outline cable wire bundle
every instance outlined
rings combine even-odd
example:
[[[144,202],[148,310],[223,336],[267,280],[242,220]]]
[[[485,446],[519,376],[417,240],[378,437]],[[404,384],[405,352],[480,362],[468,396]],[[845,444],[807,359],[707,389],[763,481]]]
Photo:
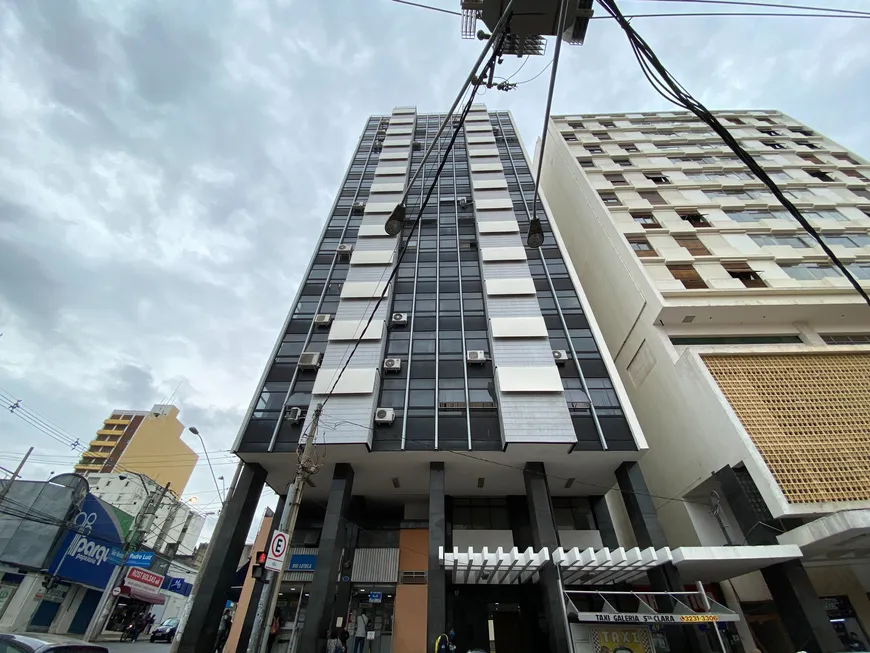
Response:
[[[621,12],[614,0],[598,0],[599,4],[615,19],[628,37],[636,58],[646,78],[657,92],[668,101],[691,112],[714,131],[750,170],[771,192],[793,217],[820,246],[828,257],[843,274],[868,305],[870,305],[870,297],[854,276],[830,248],[815,228],[811,225],[766,172],[708,109],[697,100],[676,80],[659,60],[645,40],[640,36]]]

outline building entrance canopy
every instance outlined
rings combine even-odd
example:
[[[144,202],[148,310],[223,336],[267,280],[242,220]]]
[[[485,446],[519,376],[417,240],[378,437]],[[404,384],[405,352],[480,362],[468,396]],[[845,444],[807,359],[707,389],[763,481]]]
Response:
[[[546,565],[553,564],[561,568],[565,585],[598,585],[638,581],[647,570],[669,562],[675,564],[686,581],[719,581],[749,573],[780,562],[801,558],[801,549],[794,545],[773,545],[769,546],[711,547],[650,548],[584,549],[528,549],[522,553],[516,548],[506,551],[500,548],[494,551],[469,549],[462,551],[455,547],[450,553],[439,546],[439,557],[442,567],[451,572],[453,582],[459,584],[517,584],[530,581],[537,582],[537,572]]]

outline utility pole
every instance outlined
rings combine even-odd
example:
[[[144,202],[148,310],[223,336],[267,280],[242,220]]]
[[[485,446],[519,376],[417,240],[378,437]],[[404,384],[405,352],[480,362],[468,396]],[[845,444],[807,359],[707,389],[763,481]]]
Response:
[[[12,476],[7,483],[4,484],[0,490],[0,504],[4,500],[10,489],[14,481],[19,477],[24,465],[33,451],[33,447],[30,447],[12,474]]]
[[[288,543],[292,541],[293,534],[307,480],[319,471],[319,466],[313,458],[317,429],[322,407],[320,402],[311,421],[308,437],[302,446],[299,456],[296,477],[287,494],[280,522],[276,530],[288,533]],[[274,613],[281,584],[285,570],[291,556],[288,552],[285,556],[279,572],[267,571],[264,581],[265,586],[260,598],[246,653],[269,653],[264,650],[268,641],[266,634],[271,624],[271,617]]]
[[[84,635],[85,641],[94,641],[102,631],[115,606],[116,598],[112,593],[113,589],[117,586],[119,578],[124,569],[129,552],[138,549],[153,525],[156,518],[156,514],[171,484],[167,484],[148,496],[146,502],[136,516],[133,527],[128,535],[125,545],[124,561],[116,567],[103,592],[100,600],[94,612],[96,618],[92,619]]]

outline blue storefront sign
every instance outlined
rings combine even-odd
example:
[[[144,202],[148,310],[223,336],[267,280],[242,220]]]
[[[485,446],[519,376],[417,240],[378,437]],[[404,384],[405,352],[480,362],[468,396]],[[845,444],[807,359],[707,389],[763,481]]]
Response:
[[[134,567],[149,568],[154,558],[154,552],[138,551],[140,552],[131,552],[124,563],[125,566]]]
[[[115,567],[123,560],[123,530],[111,508],[89,493],[82,503],[80,511],[73,520],[75,528],[68,530],[61,540],[61,544],[48,569],[49,573],[56,574],[59,578],[98,589],[104,589]]]
[[[192,589],[192,584],[189,583],[182,578],[166,576],[161,588],[171,592],[185,596],[189,596]]]
[[[317,555],[307,554],[292,554],[290,560],[287,570],[304,571],[314,571],[316,568]]]
[[[382,599],[383,597],[382,592],[373,592],[375,591],[369,593],[369,603],[382,603]]]

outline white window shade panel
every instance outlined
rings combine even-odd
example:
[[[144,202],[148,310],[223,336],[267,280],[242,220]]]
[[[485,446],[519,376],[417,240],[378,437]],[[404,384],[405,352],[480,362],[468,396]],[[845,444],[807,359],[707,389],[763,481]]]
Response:
[[[481,122],[485,121],[489,125],[489,117],[487,113],[481,113],[469,112],[465,122]]]
[[[401,163],[387,162],[384,164],[379,164],[375,171],[375,181],[380,182],[382,177],[387,177],[404,176],[407,172],[407,165],[402,165]],[[393,178],[385,181],[391,182],[395,181]]]
[[[484,199],[475,199],[475,205],[478,211],[492,210],[509,209],[513,209],[513,201],[508,197],[506,198]]]
[[[485,248],[481,250],[481,254],[483,262],[516,261],[523,261],[527,260],[525,248],[519,247],[497,247]]]
[[[350,260],[350,265],[385,265],[392,264],[394,257],[394,249],[389,249],[368,251],[354,250]]]
[[[516,278],[492,279],[485,281],[487,295],[492,296],[527,295],[535,295],[536,291],[533,279],[530,277],[525,278]]]
[[[384,148],[398,147],[405,148],[411,146],[411,138],[408,136],[388,133],[384,140],[383,145]]]
[[[408,106],[406,107],[394,107],[392,114],[394,116],[406,115],[410,114],[412,115],[416,113],[416,106]]]
[[[367,202],[364,213],[367,214],[390,214],[396,205],[396,202]]]
[[[548,335],[546,324],[542,316],[533,316],[529,317],[494,317],[490,319],[491,332],[494,338],[528,338],[547,337]]]
[[[473,188],[479,190],[498,189],[507,188],[508,184],[506,178],[500,177],[502,178],[487,180],[473,180]]]
[[[466,132],[490,132],[492,127],[488,124],[482,123],[476,124],[470,124],[466,126]]]
[[[500,162],[496,162],[492,163],[471,163],[470,170],[472,174],[476,172],[484,172],[503,171],[503,167]]]
[[[563,393],[562,381],[558,369],[554,364],[546,367],[514,367],[498,366],[495,371],[499,390],[504,393]]]
[[[385,147],[380,156],[380,160],[392,160],[407,159],[409,154],[409,153],[406,147],[400,151],[389,151]]]
[[[483,143],[488,144],[495,144],[495,137],[491,132],[485,135],[476,135],[467,137],[467,143],[472,144],[479,144]]]
[[[414,115],[403,114],[401,115],[395,115],[391,118],[390,122],[390,126],[396,125],[413,124],[414,120]]]
[[[366,299],[379,298],[383,293],[387,283],[386,278],[382,281],[360,282],[345,282],[342,288],[341,299]]]
[[[394,238],[394,236],[390,236],[385,232],[384,227],[385,219],[384,222],[379,224],[369,224],[360,226],[358,234],[359,237],[387,237]]]
[[[499,157],[499,152],[497,148],[489,149],[491,148],[480,148],[482,149],[471,150],[470,148],[468,153],[470,157]]]
[[[366,369],[354,368],[347,368],[339,379],[340,368],[321,368],[318,372],[312,393],[316,395],[341,394],[347,395],[352,394],[373,394],[378,372],[373,368]]]
[[[384,327],[384,321],[375,319],[363,332],[367,320],[335,320],[330,327],[328,341],[358,340],[380,340],[382,336]]]
[[[507,220],[503,221],[478,222],[478,227],[480,234],[496,234],[519,233],[519,226],[516,220]]]
[[[370,189],[370,193],[374,194],[379,193],[385,193],[404,192],[404,183],[398,182],[394,183],[373,183]],[[404,173],[403,169],[402,173]]]

